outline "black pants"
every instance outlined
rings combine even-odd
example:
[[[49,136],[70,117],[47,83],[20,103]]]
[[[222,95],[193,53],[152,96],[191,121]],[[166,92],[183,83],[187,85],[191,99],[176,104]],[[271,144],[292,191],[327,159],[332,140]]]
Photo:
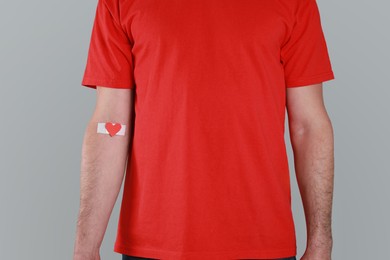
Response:
[[[122,256],[122,260],[154,260],[151,258],[147,258],[131,256],[123,254]],[[286,258],[280,258],[274,260],[296,260],[296,257],[294,256]]]

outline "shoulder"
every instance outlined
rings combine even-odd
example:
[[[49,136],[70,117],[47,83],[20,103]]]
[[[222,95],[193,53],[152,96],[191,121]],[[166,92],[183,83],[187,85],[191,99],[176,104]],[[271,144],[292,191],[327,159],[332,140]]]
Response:
[[[304,9],[314,4],[316,4],[316,0],[280,0],[277,2],[279,2],[288,9],[291,13],[296,15],[298,13],[303,9]]]
[[[99,0],[97,1],[102,1],[106,7],[110,12],[114,19],[118,21],[117,22],[121,24],[123,22],[121,22],[126,16],[128,14],[129,8],[134,2],[134,0]]]
[[[119,10],[119,2],[121,1],[117,0],[99,0],[97,1],[101,1],[104,6],[105,4],[105,6],[111,13],[116,14]]]

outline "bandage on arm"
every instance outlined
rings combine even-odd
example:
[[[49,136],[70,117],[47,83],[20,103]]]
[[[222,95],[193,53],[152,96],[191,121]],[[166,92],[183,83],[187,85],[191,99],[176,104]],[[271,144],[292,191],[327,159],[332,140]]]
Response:
[[[130,89],[117,89],[105,87],[97,87],[97,100],[95,109],[85,132],[82,148],[81,170],[80,183],[80,207],[77,226],[77,230],[75,246],[75,252],[90,252],[99,248],[103,239],[106,228],[123,180],[130,140],[131,133],[133,98],[133,91]],[[106,122],[118,123],[126,127],[123,135],[119,135],[99,134],[97,131],[98,123],[108,123]]]
[[[113,137],[114,136],[124,136],[126,133],[126,125],[120,123],[104,122],[98,122],[97,125],[97,133],[102,134],[107,134]]]

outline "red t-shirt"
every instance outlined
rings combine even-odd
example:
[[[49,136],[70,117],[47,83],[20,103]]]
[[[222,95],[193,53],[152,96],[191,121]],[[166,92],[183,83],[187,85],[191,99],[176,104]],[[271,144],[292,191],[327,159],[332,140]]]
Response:
[[[97,85],[112,88],[135,88],[135,121],[133,141],[129,156],[114,252],[151,258],[175,260],[224,259],[271,259],[296,255],[296,238],[291,206],[290,179],[284,136],[286,88],[304,86],[334,79],[316,0],[282,0],[278,1],[256,0],[99,0],[91,38],[88,58],[82,85],[93,88]]]

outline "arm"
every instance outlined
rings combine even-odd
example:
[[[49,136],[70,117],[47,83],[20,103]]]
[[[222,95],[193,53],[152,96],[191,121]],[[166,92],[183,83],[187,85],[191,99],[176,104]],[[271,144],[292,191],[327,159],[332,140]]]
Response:
[[[97,87],[97,100],[95,110],[85,132],[82,149],[80,185],[80,206],[78,218],[73,260],[96,260],[100,259],[99,252],[106,228],[123,180],[131,132],[131,116],[132,98],[133,92],[129,89],[118,89],[102,87]],[[103,134],[97,134],[96,130],[98,122],[117,122],[126,125],[126,132],[125,136],[111,136]]]
[[[307,247],[302,260],[331,260],[332,240],[331,222],[333,191],[334,169],[334,145],[333,128],[324,105],[322,87],[322,83],[304,87],[287,88],[287,109],[288,113],[290,137],[294,155],[294,162],[297,180],[304,208],[307,230]]]

